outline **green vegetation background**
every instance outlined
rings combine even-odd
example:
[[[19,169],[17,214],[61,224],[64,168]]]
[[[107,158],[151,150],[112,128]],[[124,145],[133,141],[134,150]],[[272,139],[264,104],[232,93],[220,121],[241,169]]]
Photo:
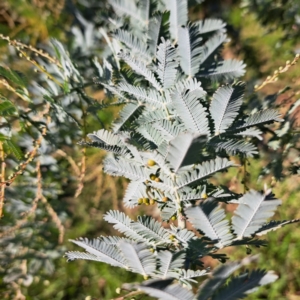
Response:
[[[241,1],[208,1],[190,13],[192,18],[220,17],[229,23],[229,31],[232,41],[224,50],[224,55],[235,56],[245,60],[247,64],[247,72],[245,80],[258,80],[267,76],[288,60],[292,60],[294,51],[299,45],[299,35],[287,36],[287,30],[292,30],[285,22],[284,15],[272,23],[263,24],[258,19],[258,14],[241,8]],[[73,196],[77,183],[70,184],[58,199],[67,207],[68,217],[64,224],[66,231],[64,239],[65,250],[76,249],[67,240],[83,236],[93,238],[102,235],[112,234],[112,228],[102,221],[102,214],[113,207],[122,209],[121,200],[126,184],[125,180],[110,178],[101,173],[101,160],[104,155],[102,151],[88,150],[87,155],[87,171],[82,194],[76,200]],[[22,288],[22,292],[28,300],[35,299],[110,299],[118,295],[114,292],[122,283],[143,279],[127,272],[101,263],[82,261],[68,262],[62,257],[56,260],[54,273],[46,279],[35,278],[32,285]],[[43,42],[54,36],[66,44],[70,44],[70,37],[66,34],[74,19],[63,0],[2,0],[0,4],[0,32],[11,37],[35,45]],[[264,287],[248,299],[300,299],[300,227],[296,224],[268,234],[269,245],[265,248],[254,250],[253,254],[260,253],[259,266],[276,272],[281,278],[271,286]],[[283,200],[279,219],[289,219],[300,218],[299,202],[300,196],[299,176],[295,175],[276,183],[274,193]],[[268,87],[260,93],[276,92],[288,85],[299,85],[300,71],[295,69],[281,78],[279,82]],[[263,182],[257,181],[259,171],[265,164],[267,157],[262,157],[260,161],[251,161],[249,182],[251,187],[262,188]],[[232,170],[222,180],[233,188],[239,189],[233,180],[241,175]],[[246,249],[234,249],[227,251],[231,259],[243,258],[246,254]],[[100,112],[102,121],[108,126],[116,114],[116,111]],[[79,154],[66,147],[64,151],[76,158]],[[89,131],[97,130],[98,124],[89,123]],[[0,291],[5,294],[6,285],[0,280]],[[6,53],[7,49],[1,42],[0,55]],[[103,97],[100,91],[93,91],[95,97]],[[127,211],[133,217],[138,211]],[[66,168],[72,170],[67,162],[63,162]],[[272,182],[269,176],[267,184]],[[75,1],[73,5],[81,5]],[[265,13],[273,14],[272,10]]]

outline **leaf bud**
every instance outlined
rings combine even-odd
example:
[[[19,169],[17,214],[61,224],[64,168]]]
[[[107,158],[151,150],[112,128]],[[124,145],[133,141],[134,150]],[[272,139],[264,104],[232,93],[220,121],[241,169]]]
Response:
[[[155,203],[155,199],[152,199],[152,197],[149,201],[150,206],[151,205],[154,205]]]
[[[142,200],[144,204],[149,204],[149,199],[147,198],[143,198]]]
[[[207,199],[208,198],[208,194],[207,196],[206,192],[203,192],[201,195],[202,200],[203,199]]]
[[[151,160],[148,160],[147,164],[150,168],[151,167],[156,165],[156,162],[155,161],[150,159]]]
[[[150,174],[150,178],[151,180],[155,180],[157,178],[156,175],[152,174]]]

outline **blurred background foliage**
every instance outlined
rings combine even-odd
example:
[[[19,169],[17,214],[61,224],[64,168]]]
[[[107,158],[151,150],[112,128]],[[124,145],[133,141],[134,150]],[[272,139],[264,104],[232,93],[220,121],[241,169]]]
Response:
[[[106,1],[64,0],[2,0],[0,4],[0,34],[22,41],[8,47],[6,38],[0,40],[0,92],[0,138],[1,182],[6,181],[11,185],[1,185],[1,195],[5,195],[0,232],[0,298],[5,299],[109,299],[117,296],[115,289],[123,283],[142,279],[134,275],[100,263],[80,261],[69,263],[62,256],[66,250],[73,250],[67,239],[83,236],[92,238],[104,234],[112,234],[112,228],[102,221],[102,214],[111,208],[124,210],[120,200],[127,182],[123,179],[115,179],[103,174],[101,162],[105,153],[94,149],[84,149],[77,144],[88,133],[103,127],[107,128],[116,115],[117,108],[100,110],[105,95],[102,88],[93,83],[98,71],[92,59],[104,57],[107,50],[107,32],[112,29],[108,19],[114,16]],[[250,188],[262,188],[264,183],[273,186],[275,194],[283,200],[279,219],[300,218],[299,207],[299,106],[295,105],[299,98],[300,68],[294,67],[279,75],[279,79],[259,89],[257,94],[253,94],[253,89],[280,67],[284,68],[300,50],[300,3],[291,0],[227,1],[216,0],[200,3],[191,1],[190,14],[192,19],[209,17],[221,18],[228,23],[227,30],[231,40],[223,50],[224,56],[241,58],[247,63],[247,72],[243,80],[247,81],[249,91],[247,109],[251,110],[269,104],[285,113],[294,105],[292,116],[287,114],[288,128],[274,128],[280,137],[276,140],[271,134],[260,145],[262,152],[260,159],[251,159],[246,173],[231,171],[221,179],[233,191],[240,192],[243,186],[242,181]],[[270,287],[262,288],[248,299],[300,299],[300,230],[298,225],[268,234],[269,246],[252,253],[262,253],[259,263],[261,267],[275,270],[281,278]],[[58,57],[55,48],[60,46],[49,42],[52,37],[62,42],[76,66],[69,65],[67,54]],[[230,258],[243,258],[246,254],[246,249],[231,249]],[[43,50],[37,52],[25,47],[24,44]],[[5,71],[7,66],[17,72],[9,74]],[[126,212],[133,217],[137,214],[135,210]],[[50,53],[50,59],[45,53]]]

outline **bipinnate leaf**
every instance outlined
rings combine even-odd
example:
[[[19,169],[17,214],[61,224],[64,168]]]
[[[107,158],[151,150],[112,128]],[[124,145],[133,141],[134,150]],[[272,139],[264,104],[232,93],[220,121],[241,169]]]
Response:
[[[137,8],[135,1],[121,0],[108,0],[109,4],[113,7],[118,16],[122,17],[129,16],[132,20],[133,21],[146,25],[147,20],[142,15],[141,11]]]
[[[142,41],[136,37],[130,32],[122,29],[118,29],[114,34],[114,37],[127,46],[127,49],[131,51],[135,56],[140,57],[138,56],[145,58],[146,61],[150,59],[150,55],[147,49],[147,44]]]
[[[127,284],[123,285],[124,288],[129,290],[133,289],[137,289],[143,291],[147,294],[160,300],[194,300],[194,294],[189,290],[185,288],[179,283],[171,283],[175,280],[172,278],[168,279],[163,280],[159,279],[155,279],[146,281],[139,285],[137,284]]]
[[[213,19],[207,18],[209,19],[206,19],[195,22],[197,24],[199,32],[201,35],[217,31],[224,32],[226,31],[226,23],[219,19]]]
[[[120,146],[121,141],[118,135],[104,129],[97,130],[99,131],[87,135],[89,138],[96,142],[105,143],[112,146],[116,145]]]
[[[268,190],[266,193],[262,193],[252,190],[239,199],[239,205],[236,210],[232,219],[232,227],[238,239],[242,239],[244,237],[249,237],[262,227],[270,217],[274,215],[277,206],[281,204],[281,200],[274,198],[272,194]]]
[[[161,223],[157,221],[153,218],[149,216],[139,216],[137,222],[135,222],[131,223],[131,228],[140,235],[144,238],[148,240],[152,243],[158,245],[169,244],[171,241],[171,233],[163,227]]]
[[[237,130],[244,129],[255,126],[265,124],[272,123],[276,121],[279,122],[283,121],[282,120],[280,117],[280,113],[275,109],[264,109],[266,110],[259,111],[251,115],[245,120],[244,124],[236,128],[239,129]]]
[[[225,158],[216,157],[218,158],[214,159],[213,159],[194,166],[192,170],[183,171],[183,172],[179,174],[178,178],[176,180],[176,187],[181,188],[188,185],[207,178],[211,176],[215,173],[219,172],[228,168],[235,165],[234,163]]]
[[[114,246],[110,244],[107,244],[99,239],[90,240],[81,238],[77,240],[69,240],[79,246],[85,249],[89,253],[84,253],[76,251],[77,252],[67,252],[66,255],[69,260],[80,259],[86,259],[104,262],[113,266],[128,268],[126,261],[118,249]]]
[[[185,90],[181,92],[175,91],[172,97],[173,103],[176,111],[186,127],[188,129],[193,133],[197,134],[208,135],[210,134],[210,130],[208,124],[207,114],[206,110],[199,100],[199,94],[188,91],[190,90]]]
[[[229,244],[233,238],[233,236],[230,231],[229,223],[226,217],[224,209],[220,208],[217,201],[211,200],[207,200],[202,202],[197,206],[192,207],[188,207],[185,209],[185,213],[189,221],[193,226],[207,237],[214,241],[216,247],[222,248]]]
[[[281,221],[277,221],[273,220],[268,223],[265,224],[257,231],[255,233],[256,236],[261,236],[269,232],[274,231],[285,226],[286,225],[298,222],[300,222],[300,219],[293,219],[295,220]]]
[[[185,253],[183,252],[173,253],[169,251],[165,250],[166,251],[161,251],[158,253],[159,265],[160,265],[159,270],[159,275],[164,279],[168,278],[169,277],[178,277],[176,271],[184,266],[185,258]]]
[[[165,20],[169,20],[169,18],[170,12],[166,11],[164,12],[156,12],[154,16],[150,19],[148,29],[148,37],[149,35],[148,42],[149,52],[154,56],[156,56],[157,48],[158,50],[157,46],[159,42],[161,36],[168,36],[169,22]]]
[[[104,171],[109,174],[115,176],[123,176],[127,178],[133,180],[137,180],[144,181],[149,178],[148,177],[142,165],[136,162],[121,157],[117,160],[113,158],[106,158],[104,162]]]
[[[146,245],[142,243],[137,244],[125,242],[124,240],[119,243],[119,247],[123,255],[126,260],[129,267],[132,272],[138,273],[144,276],[144,277],[148,276],[153,275],[156,268],[156,259],[152,252],[148,249]]]
[[[162,109],[162,105],[164,101],[164,100],[156,89],[145,89],[141,87],[132,85],[128,83],[123,82],[119,84],[119,90],[123,92],[125,92],[131,96],[132,96],[139,102],[144,102],[149,105],[154,106],[160,109]]]
[[[119,114],[119,115],[118,119],[114,122],[112,126],[114,133],[118,132],[131,117],[134,116],[135,113],[139,112],[140,108],[141,108],[141,104],[137,103],[129,103],[127,104],[126,104]]]
[[[178,62],[177,59],[177,53],[176,49],[172,46],[171,42],[168,40],[166,41],[162,36],[161,41],[161,42],[158,47],[157,53],[158,67],[156,72],[164,89],[167,89],[173,86],[174,83],[176,78]]]
[[[223,45],[227,38],[226,34],[219,32],[218,32],[206,41],[204,45],[201,46],[201,57],[199,62],[202,66],[203,64],[207,65],[209,65],[208,64],[220,50],[221,46]]]
[[[215,269],[213,273],[212,272],[212,277],[204,281],[200,286],[197,295],[197,300],[205,300],[210,299],[210,298],[216,290],[226,282],[230,275],[240,268],[242,263],[238,262],[233,262],[233,263],[222,265]]]
[[[233,122],[238,115],[242,102],[245,89],[245,84],[240,82],[236,84],[231,86],[227,85],[223,86],[218,89],[213,96],[210,107],[210,113],[212,118],[214,122],[215,135],[218,135],[226,131]]]
[[[122,212],[121,212],[114,210],[110,210],[110,211],[106,213],[103,217],[103,219],[109,223],[114,224],[113,226],[114,228],[128,237],[138,242],[144,242],[148,241],[144,238],[133,229],[131,225],[135,222],[127,216]]]
[[[138,199],[143,197],[146,193],[145,190],[145,186],[143,183],[143,181],[131,181],[128,185],[126,190],[125,195],[123,199],[124,205],[127,207],[132,208],[138,205]]]
[[[261,286],[274,282],[279,277],[272,271],[267,272],[264,270],[254,270],[254,271],[241,274],[238,276],[231,278],[230,282],[223,288],[222,288],[210,299],[215,300],[234,300],[241,299],[245,298],[249,294],[257,290]]]
[[[243,61],[239,61],[234,59],[229,59],[227,60],[219,61],[219,62],[213,65],[212,65],[208,68],[200,69],[199,74],[198,72],[197,77],[207,77],[211,79],[212,81],[216,82],[224,80],[229,81],[227,80],[232,80],[240,77],[244,75],[245,73],[245,65]]]
[[[193,134],[189,132],[185,132],[178,134],[178,136],[171,140],[168,146],[168,150],[166,158],[170,165],[173,169],[175,174],[188,158],[194,158],[194,155],[199,152],[199,147],[198,142],[200,137],[201,136],[197,134]]]
[[[119,56],[119,57],[127,63],[132,69],[132,70],[141,75],[152,84],[152,86],[159,90],[161,89],[161,86],[155,77],[152,71],[149,69],[147,67],[144,63],[138,60],[137,60],[128,54],[123,51],[120,51]]]
[[[248,157],[252,157],[254,155],[258,153],[257,149],[258,148],[251,143],[240,140],[228,140],[222,141],[222,139],[218,139],[220,140],[210,142],[209,145],[214,148],[216,152],[220,152],[221,150],[225,150],[227,154],[231,155],[235,155],[239,153],[241,153]]]
[[[187,0],[164,0],[166,7],[170,12],[170,16],[169,23],[170,21],[170,26],[169,28],[172,39],[176,41],[180,39],[178,36],[178,31],[179,27],[184,26],[187,24],[188,20],[188,5]]]
[[[198,26],[194,25],[190,25],[186,27],[180,27],[178,31],[178,49],[180,57],[180,65],[185,74],[189,76],[190,78],[194,76],[199,71],[201,60],[201,56],[203,49],[201,46],[202,37],[199,34]]]

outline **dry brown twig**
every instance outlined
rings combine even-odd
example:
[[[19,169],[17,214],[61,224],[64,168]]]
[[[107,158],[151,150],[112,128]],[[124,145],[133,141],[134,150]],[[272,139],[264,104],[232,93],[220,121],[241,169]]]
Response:
[[[74,197],[77,198],[81,193],[84,186],[84,180],[86,169],[86,148],[83,148],[82,151],[82,157],[80,165],[81,167],[79,179],[79,183]]]
[[[257,91],[261,89],[268,84],[276,82],[278,79],[279,74],[287,72],[290,68],[296,64],[300,57],[300,54],[297,54],[294,58],[292,62],[288,60],[287,62],[286,60],[286,65],[283,67],[279,67],[278,70],[275,70],[273,75],[272,76],[268,76],[260,85],[255,85],[254,89]]]
[[[5,172],[6,164],[4,160],[4,155],[3,144],[4,143],[0,142],[0,156],[1,166],[0,181],[5,181]],[[5,197],[5,189],[6,185],[2,184],[0,188],[0,219],[2,216],[3,212],[3,208]]]

